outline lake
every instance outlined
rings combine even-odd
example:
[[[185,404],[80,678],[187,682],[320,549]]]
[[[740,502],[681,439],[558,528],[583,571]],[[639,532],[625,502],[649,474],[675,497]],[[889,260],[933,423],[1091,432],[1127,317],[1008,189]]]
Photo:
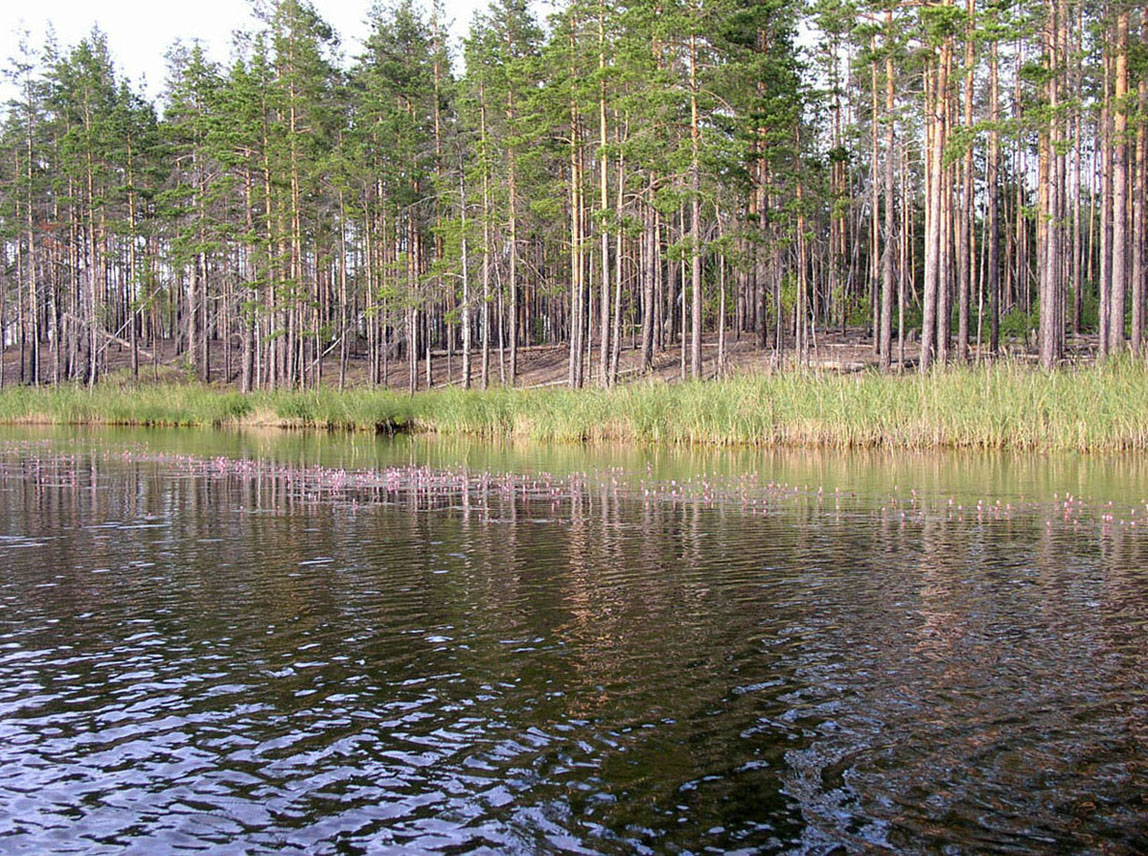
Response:
[[[1148,467],[1137,458],[668,450],[491,445],[461,441],[271,433],[7,430],[0,432],[0,853],[82,853],[1048,853],[1148,853]]]

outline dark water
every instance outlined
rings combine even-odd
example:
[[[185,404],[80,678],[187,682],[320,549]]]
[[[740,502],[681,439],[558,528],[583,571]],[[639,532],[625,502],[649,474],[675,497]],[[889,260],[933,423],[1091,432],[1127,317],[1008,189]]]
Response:
[[[952,853],[1148,853],[1148,478],[1135,460],[653,453],[636,450],[521,449],[325,438],[157,434],[55,435],[46,443],[12,433],[0,452],[0,853]]]

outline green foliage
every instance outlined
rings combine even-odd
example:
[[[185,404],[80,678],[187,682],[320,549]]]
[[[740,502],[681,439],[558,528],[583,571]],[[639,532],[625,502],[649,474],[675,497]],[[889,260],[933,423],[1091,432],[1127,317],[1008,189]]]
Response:
[[[962,33],[966,27],[967,15],[963,7],[957,5],[925,4],[920,7],[918,12],[923,29],[930,43],[935,46],[939,45],[947,38]]]
[[[1016,307],[1000,316],[1000,331],[1002,339],[1027,342],[1032,338],[1039,326],[1039,306],[1034,305],[1030,312],[1025,312]]]
[[[340,57],[336,34],[308,0],[257,2],[255,28],[235,42],[231,63],[219,66],[199,45],[172,48],[166,92],[153,105],[118,75],[105,37],[97,29],[67,49],[21,50],[8,75],[19,91],[0,124],[0,270],[8,339],[69,346],[59,370],[73,379],[98,376],[105,333],[180,340],[188,371],[205,374],[204,335],[258,349],[257,365],[279,385],[301,387],[320,347],[341,339],[405,352],[443,349],[467,316],[475,343],[480,315],[461,310],[462,274],[472,288],[467,308],[488,319],[488,342],[522,310],[519,342],[564,340],[574,325],[574,270],[581,271],[600,311],[605,268],[623,271],[620,317],[639,324],[651,271],[701,256],[706,275],[699,293],[712,321],[719,256],[735,274],[742,302],[766,277],[783,276],[783,310],[796,304],[798,281],[817,291],[818,324],[868,323],[869,299],[829,295],[830,271],[849,271],[851,291],[876,287],[864,272],[885,130],[892,128],[904,171],[909,216],[919,243],[911,250],[921,271],[925,85],[945,43],[953,47],[952,97],[974,83],[974,118],[949,115],[944,164],[974,152],[976,219],[984,199],[983,147],[991,130],[1006,136],[1001,193],[1032,228],[1038,217],[1038,135],[1055,118],[1042,93],[1051,73],[1042,32],[1046,7],[992,0],[967,13],[963,4],[867,4],[849,0],[695,0],[566,0],[543,28],[526,0],[496,0],[473,21],[456,64],[441,33],[446,6],[399,0],[373,5],[360,55]],[[1112,48],[1107,13],[1087,4],[1080,8],[1081,44],[1059,66],[1062,116],[1096,126]],[[1007,118],[990,124],[985,100],[986,59],[1000,45]],[[278,401],[285,418],[308,422],[325,416],[311,398]],[[1005,316],[1005,337],[1027,338],[1035,317]],[[1129,62],[1134,82],[1146,67],[1142,34],[1134,33]],[[882,105],[885,57],[893,61],[894,108]],[[1138,120],[1135,85],[1125,103]],[[1067,134],[1056,145],[1066,154],[1076,141]],[[480,270],[488,293],[478,301]]]

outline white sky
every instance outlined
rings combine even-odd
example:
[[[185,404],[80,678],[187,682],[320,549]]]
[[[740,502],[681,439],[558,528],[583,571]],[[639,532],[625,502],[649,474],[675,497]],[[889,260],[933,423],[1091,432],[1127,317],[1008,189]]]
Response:
[[[146,93],[154,98],[162,89],[166,73],[165,53],[177,38],[187,43],[199,38],[213,59],[223,62],[229,59],[232,31],[253,27],[248,0],[144,0],[0,0],[0,6],[7,7],[0,16],[0,62],[6,70],[9,58],[16,57],[20,34],[26,29],[30,34],[30,45],[39,52],[50,24],[62,49],[75,44],[97,25],[105,34],[119,73],[134,81],[137,92],[146,76]],[[356,55],[367,32],[365,21],[373,0],[311,0],[322,18],[334,27],[341,40],[340,50],[347,58]],[[444,7],[456,49],[476,10],[488,6],[488,0],[445,0]],[[0,85],[4,98],[10,95],[6,80]]]

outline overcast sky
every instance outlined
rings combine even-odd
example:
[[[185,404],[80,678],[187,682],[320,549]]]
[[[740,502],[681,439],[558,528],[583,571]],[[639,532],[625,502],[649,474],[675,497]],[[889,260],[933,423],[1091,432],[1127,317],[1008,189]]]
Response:
[[[30,44],[39,51],[50,23],[62,48],[76,43],[96,25],[106,34],[118,71],[138,83],[146,77],[148,94],[154,97],[161,91],[166,73],[165,52],[175,40],[201,40],[212,58],[222,62],[229,58],[232,31],[253,26],[248,0],[193,0],[181,2],[126,0],[26,0],[0,17],[0,57],[5,68],[16,53],[20,31],[30,32]],[[365,19],[373,0],[312,0],[317,11],[341,35],[341,51],[350,58],[357,54],[366,33]],[[489,0],[444,0],[446,17],[453,20],[452,32],[456,41],[468,26],[476,9],[485,8]]]

